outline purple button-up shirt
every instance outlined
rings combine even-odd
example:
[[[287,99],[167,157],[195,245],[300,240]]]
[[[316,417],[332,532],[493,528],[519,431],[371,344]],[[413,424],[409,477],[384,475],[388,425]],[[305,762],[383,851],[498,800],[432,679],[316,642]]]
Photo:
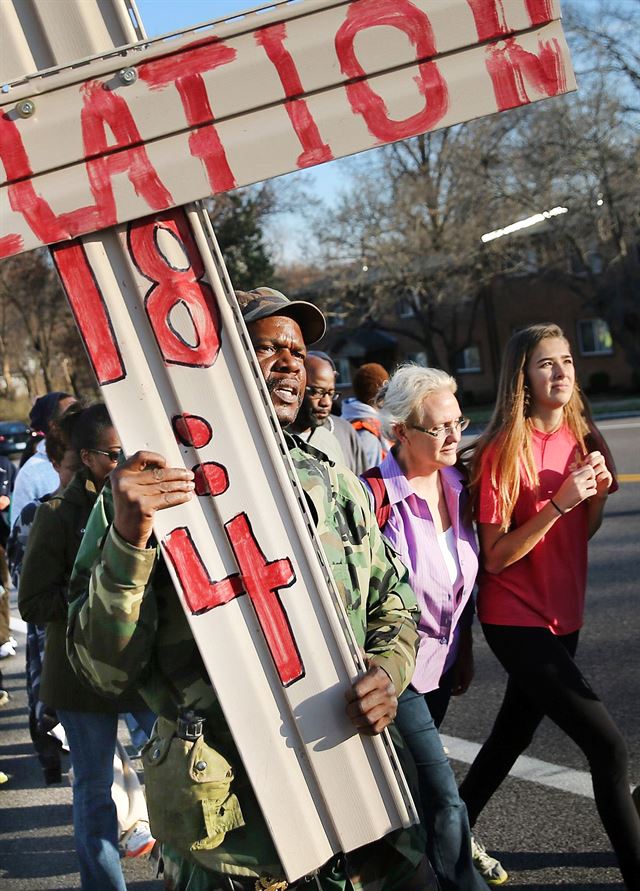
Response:
[[[478,546],[472,524],[465,524],[461,515],[462,474],[454,467],[440,469],[439,473],[455,537],[457,553],[462,579],[455,591],[437,539],[437,535],[427,502],[414,492],[391,452],[379,466],[391,506],[389,520],[383,532],[409,570],[410,581],[422,614],[418,627],[419,649],[412,685],[418,692],[425,693],[437,688],[444,670],[453,664],[457,649],[457,629],[459,624],[471,624],[474,603],[470,600],[478,569]]]

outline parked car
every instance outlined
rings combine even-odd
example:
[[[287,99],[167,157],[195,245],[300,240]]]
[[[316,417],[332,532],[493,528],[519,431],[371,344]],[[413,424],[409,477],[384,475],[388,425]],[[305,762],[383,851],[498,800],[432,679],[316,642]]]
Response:
[[[21,421],[0,421],[0,455],[11,456],[21,453],[26,447],[31,435],[29,427]]]

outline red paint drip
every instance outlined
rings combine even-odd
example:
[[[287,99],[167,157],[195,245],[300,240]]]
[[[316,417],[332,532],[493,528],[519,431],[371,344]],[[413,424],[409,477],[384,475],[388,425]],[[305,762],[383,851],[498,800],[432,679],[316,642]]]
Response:
[[[355,54],[354,42],[358,33],[368,28],[384,25],[397,28],[405,33],[415,48],[417,59],[427,59],[436,55],[437,51],[430,21],[426,14],[407,0],[362,0],[349,6],[345,20],[336,34],[335,45],[343,74],[350,79],[365,78],[365,73]],[[419,74],[415,79],[419,90],[426,100],[425,109],[401,121],[390,120],[384,101],[365,80],[347,84],[346,91],[353,113],[362,115],[371,134],[381,142],[389,142],[433,129],[445,114],[449,106],[448,87],[435,62],[426,60],[418,65]]]
[[[487,47],[486,67],[490,75],[499,111],[530,103],[531,97],[527,88],[528,83],[538,95],[553,96],[566,91],[566,76],[561,49],[556,39],[549,41],[538,41],[538,53],[530,53],[517,44],[514,38],[509,38],[499,46]]]
[[[197,496],[217,496],[222,494],[229,488],[229,478],[226,468],[221,464],[214,462],[207,462],[197,465],[192,468],[194,474],[195,492]]]
[[[160,89],[174,83],[180,96],[188,125],[199,128],[190,134],[189,147],[191,154],[203,162],[213,193],[234,189],[236,185],[224,148],[213,122],[214,118],[202,73],[233,61],[236,57],[236,51],[215,39],[211,41],[199,41],[193,44],[189,50],[177,56],[168,56],[139,66],[139,76],[153,89]]]
[[[211,581],[201,557],[186,527],[180,527],[168,534],[164,543],[164,548],[177,574],[188,607],[193,614],[198,614],[228,603],[243,593],[242,582],[238,575],[231,575],[219,581]]]
[[[257,30],[254,35],[257,44],[263,47],[269,59],[276,69],[286,96],[290,101],[284,106],[303,149],[296,162],[299,168],[311,166],[333,159],[333,155],[328,145],[322,141],[318,127],[309,110],[307,102],[303,99],[297,99],[304,91],[298,70],[290,53],[285,47],[286,29],[285,23],[280,23]]]
[[[52,255],[67,295],[73,313],[94,371],[100,385],[112,383],[125,377],[125,369],[103,297],[99,289],[81,243],[75,242],[52,247]]]
[[[204,266],[183,211],[178,209],[156,217],[137,220],[130,224],[127,231],[129,252],[139,271],[153,283],[145,298],[145,307],[165,363],[208,368],[215,362],[220,348],[221,324],[217,304],[210,285],[200,280],[204,274]],[[159,230],[166,230],[178,242],[187,258],[189,265],[185,268],[174,267],[160,251],[158,236]],[[192,338],[188,340],[172,325],[172,313],[180,303],[187,313],[192,331]]]
[[[196,448],[202,448],[210,442],[213,436],[212,428],[208,421],[200,416],[185,413],[173,417],[172,422],[174,434],[179,442],[184,445]]]

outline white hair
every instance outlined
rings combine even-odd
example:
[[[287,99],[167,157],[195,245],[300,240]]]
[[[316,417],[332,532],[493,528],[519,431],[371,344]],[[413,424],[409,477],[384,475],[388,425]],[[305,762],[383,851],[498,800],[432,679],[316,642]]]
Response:
[[[448,390],[454,394],[457,389],[457,381],[450,375],[441,369],[424,367],[409,363],[401,366],[395,371],[384,387],[384,402],[380,415],[385,435],[391,439],[395,439],[395,427],[399,424],[406,424],[418,416],[424,399],[433,393],[443,390]]]

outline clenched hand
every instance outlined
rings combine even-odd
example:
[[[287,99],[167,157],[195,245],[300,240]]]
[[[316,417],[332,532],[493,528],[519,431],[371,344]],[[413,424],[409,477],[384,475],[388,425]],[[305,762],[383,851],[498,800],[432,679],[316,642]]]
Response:
[[[156,452],[138,451],[110,474],[114,499],[114,527],[120,536],[135,547],[145,548],[151,535],[155,512],[187,502],[192,498],[195,486],[192,472],[183,468],[168,467],[165,458]]]

